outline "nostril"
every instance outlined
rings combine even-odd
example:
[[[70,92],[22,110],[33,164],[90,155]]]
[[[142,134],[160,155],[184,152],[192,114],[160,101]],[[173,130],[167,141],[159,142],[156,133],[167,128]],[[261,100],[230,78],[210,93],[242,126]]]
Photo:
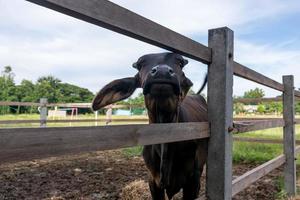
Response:
[[[170,68],[169,71],[170,74],[173,74],[174,73],[173,69]]]
[[[151,73],[152,75],[156,74],[157,70],[157,68],[155,66],[153,69],[152,67]]]

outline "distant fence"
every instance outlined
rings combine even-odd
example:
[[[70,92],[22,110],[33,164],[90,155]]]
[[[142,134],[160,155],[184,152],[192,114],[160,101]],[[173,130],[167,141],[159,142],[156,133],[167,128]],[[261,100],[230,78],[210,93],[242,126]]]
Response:
[[[76,0],[28,0],[40,5],[128,36],[168,50],[176,52],[193,59],[208,64],[208,113],[209,123],[186,123],[114,126],[94,127],[51,128],[0,129],[0,162],[38,158],[49,156],[98,150],[102,150],[141,145],[155,144],[205,138],[210,137],[209,142],[207,165],[206,195],[210,199],[230,199],[236,194],[272,170],[284,164],[285,189],[289,195],[294,195],[296,191],[295,156],[299,149],[295,147],[294,97],[300,97],[300,92],[294,90],[293,76],[284,76],[282,84],[267,77],[234,61],[233,42],[233,31],[227,28],[209,30],[208,47],[201,44],[160,25],[106,0],[88,0],[84,1]],[[232,132],[244,132],[284,126],[284,154],[248,172],[232,181]],[[232,110],[233,104],[232,92],[234,75],[247,79],[274,89],[283,92],[283,99],[284,115],[283,120],[268,120],[246,121],[233,124]]]
[[[79,108],[91,108],[91,103],[47,103],[49,102],[44,103],[40,102],[41,103],[27,102],[14,102],[4,101],[0,101],[0,106],[30,106],[43,107],[41,106],[48,107],[59,107],[74,108],[72,107]],[[131,106],[129,105],[113,105],[114,110],[115,109],[120,108],[128,108]],[[134,106],[136,105],[131,105]]]
[[[272,102],[282,102],[283,100],[283,98],[281,97],[276,97],[274,98],[238,98],[234,99],[234,103],[246,103],[244,104],[253,103],[257,103]],[[295,101],[300,101],[300,98],[295,98]]]
[[[40,123],[40,127],[45,127],[47,123],[76,123],[93,122],[97,123],[98,122],[104,122],[107,124],[111,122],[128,122],[132,121],[137,122],[147,122],[148,120],[147,118],[137,119],[112,119],[112,118],[111,114],[109,117],[108,115],[106,119],[98,119],[97,117],[98,115],[96,111],[95,115],[95,119],[65,119],[55,120],[47,119],[48,107],[52,107],[75,108],[91,108],[91,103],[48,103],[47,99],[45,98],[41,98],[40,103],[28,102],[16,102],[0,101],[0,106],[32,106],[39,107],[40,115],[40,119],[38,120],[0,120],[0,125],[3,124],[21,124],[36,123]],[[139,105],[111,105],[104,108],[107,109],[114,109],[127,108],[132,109],[130,108],[142,107]]]

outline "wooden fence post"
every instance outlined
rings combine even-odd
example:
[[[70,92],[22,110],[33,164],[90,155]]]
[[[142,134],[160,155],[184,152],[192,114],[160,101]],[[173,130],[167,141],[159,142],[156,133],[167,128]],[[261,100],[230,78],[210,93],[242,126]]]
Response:
[[[211,132],[209,141],[207,165],[207,171],[206,194],[208,199],[213,200],[225,200],[232,198],[232,136],[228,129],[232,126],[233,103],[232,97],[233,83],[233,31],[226,27],[209,30],[209,36],[208,45],[212,50],[212,61],[208,68],[208,119],[210,124]]]
[[[39,110],[40,112],[40,127],[46,127],[47,117],[47,102],[48,104],[47,98],[42,98],[41,97],[40,102],[41,105]]]
[[[284,127],[284,154],[286,158],[286,160],[284,168],[284,180],[285,190],[289,196],[294,196],[296,193],[296,164],[295,160],[296,156],[295,151],[295,116],[294,97],[294,77],[292,76],[283,76],[283,83],[284,87],[283,98],[283,115],[285,124]]]

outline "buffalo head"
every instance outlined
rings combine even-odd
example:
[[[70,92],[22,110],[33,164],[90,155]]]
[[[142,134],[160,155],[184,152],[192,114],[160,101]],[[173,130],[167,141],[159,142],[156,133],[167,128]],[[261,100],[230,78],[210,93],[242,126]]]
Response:
[[[189,62],[180,55],[175,53],[159,53],[157,54],[148,54],[141,57],[132,66],[138,70],[138,73],[133,77],[126,78],[115,80],[103,87],[94,99],[92,107],[95,111],[105,106],[127,98],[134,92],[136,88],[142,88],[145,99],[145,103],[148,111],[149,117],[151,123],[161,123],[176,122],[178,117],[178,108],[191,86],[194,84],[187,78],[182,70],[184,66]]]

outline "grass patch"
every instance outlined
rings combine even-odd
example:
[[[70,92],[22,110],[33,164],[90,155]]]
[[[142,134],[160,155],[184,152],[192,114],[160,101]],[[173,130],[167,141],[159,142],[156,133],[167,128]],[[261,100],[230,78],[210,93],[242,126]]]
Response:
[[[240,142],[234,142],[233,147],[233,163],[256,163],[260,164],[272,159],[279,155],[283,153],[283,145],[279,144],[268,144],[260,143]],[[271,129],[261,130],[252,132],[237,134],[235,135],[241,137],[258,138],[273,139],[283,139],[283,128],[273,128]],[[300,125],[297,125],[295,129],[297,139],[300,139]],[[299,155],[298,157],[297,164],[300,164]]]
[[[287,199],[288,195],[287,197],[287,194],[284,189],[284,179],[281,175],[277,180],[276,183],[276,187],[280,188],[279,189],[279,192],[275,195],[275,199],[278,200],[283,200]]]
[[[143,148],[142,146],[134,146],[136,147],[131,147],[122,149],[122,152],[125,156],[130,157],[141,156]]]
[[[261,144],[257,143],[241,142],[235,142],[233,146],[233,162],[236,163],[256,163],[258,164],[263,163],[274,158],[282,153],[282,145],[278,144]]]
[[[300,174],[299,169],[300,171],[300,164],[297,164],[297,171],[296,169],[297,173],[297,179],[296,184],[297,194],[299,194],[295,197],[288,197],[286,191],[284,189],[284,177],[282,176],[278,177],[278,179],[276,181],[276,186],[278,187],[279,191],[276,195],[276,197],[275,195],[276,200],[286,200],[284,199],[293,200],[300,199],[300,195],[299,197],[300,191],[300,187],[299,182]]]

